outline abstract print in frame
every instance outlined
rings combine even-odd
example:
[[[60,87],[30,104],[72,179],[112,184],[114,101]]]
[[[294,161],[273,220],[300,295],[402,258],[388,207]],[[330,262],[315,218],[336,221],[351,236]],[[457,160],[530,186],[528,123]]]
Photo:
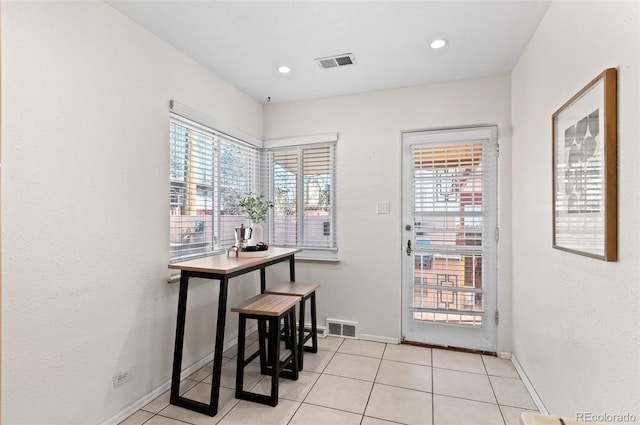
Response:
[[[553,147],[553,248],[608,261],[617,261],[617,72],[614,67],[605,70],[562,106],[552,117]]]

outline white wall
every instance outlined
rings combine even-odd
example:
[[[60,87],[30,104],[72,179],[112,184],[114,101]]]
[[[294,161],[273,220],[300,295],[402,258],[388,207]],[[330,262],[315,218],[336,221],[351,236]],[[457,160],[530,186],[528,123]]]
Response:
[[[326,317],[359,321],[361,334],[401,339],[401,260],[403,253],[401,222],[401,133],[405,131],[490,124],[497,124],[502,151],[500,162],[500,175],[504,183],[500,188],[500,207],[501,223],[499,303],[504,319],[499,329],[499,351],[510,351],[511,330],[509,326],[510,294],[510,136],[510,78],[506,76],[382,91],[332,98],[268,105],[264,109],[264,139],[309,135],[331,132],[339,132],[337,155],[337,227],[340,264],[307,263],[296,267],[297,280],[313,279],[323,284],[318,293],[318,318],[322,325]],[[376,201],[391,201],[391,215],[376,215]],[[278,272],[284,278],[286,270],[283,266]]]
[[[168,101],[173,98],[256,137],[262,137],[262,107],[102,2],[2,2],[3,171],[2,188],[2,290],[2,423],[90,424],[102,422],[166,382],[170,378],[178,287],[166,284],[168,256]],[[195,284],[191,293],[184,366],[189,365],[212,352],[215,329],[210,324],[216,316],[216,284]],[[233,280],[229,304],[257,291],[255,278]],[[116,389],[112,388],[112,375],[130,369],[134,380]],[[229,337],[234,338],[236,324],[229,320]]]
[[[640,350],[639,217],[640,169],[638,143],[640,139],[639,122],[639,57],[640,45],[639,2],[559,2],[553,3],[512,74],[513,165],[513,351],[550,413],[572,417],[578,412],[621,414],[632,411],[640,421]],[[618,204],[618,262],[605,262],[552,249],[551,162],[551,115],[586,84],[608,67],[618,67]]]

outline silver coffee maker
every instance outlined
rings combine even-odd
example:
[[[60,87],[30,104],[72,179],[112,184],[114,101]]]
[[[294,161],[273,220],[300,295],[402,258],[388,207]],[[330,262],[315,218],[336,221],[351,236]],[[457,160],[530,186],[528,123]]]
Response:
[[[245,246],[247,241],[251,238],[252,232],[252,228],[249,227],[245,228],[243,223],[240,227],[234,227],[235,241],[235,246],[239,252]]]

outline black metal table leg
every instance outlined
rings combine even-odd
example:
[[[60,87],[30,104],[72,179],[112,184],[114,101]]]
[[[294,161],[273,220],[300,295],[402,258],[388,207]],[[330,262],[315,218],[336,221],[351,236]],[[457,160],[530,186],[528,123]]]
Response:
[[[238,399],[243,391],[244,375],[244,370],[245,338],[240,336],[246,332],[246,316],[242,312],[239,316],[238,334],[239,334],[237,346],[237,350],[236,385],[235,389],[236,396]],[[261,354],[261,364],[262,362],[262,352]]]
[[[290,276],[290,280],[291,282],[295,282],[295,259],[293,255],[291,255],[289,259]]]
[[[213,416],[217,413],[218,409],[222,363],[222,359],[224,340],[224,336],[226,317],[226,312],[228,285],[228,278],[226,275],[221,277],[220,282],[220,289],[218,307],[218,311],[216,336],[213,365],[212,388],[211,399],[210,403],[211,409],[210,415]]]
[[[305,300],[306,299],[302,298],[299,305],[299,316],[298,343],[298,368],[301,372],[303,369],[303,358],[305,338],[305,328],[304,324],[305,318]]]
[[[179,399],[180,380],[183,351],[184,336],[188,288],[188,274],[185,272],[181,272],[180,283],[176,329],[176,335],[174,349],[174,355],[172,373],[172,380],[170,398],[172,404]]]
[[[275,407],[278,403],[279,383],[279,377],[281,369],[281,364],[279,358],[280,336],[280,332],[273,331],[275,332],[270,332],[268,346],[269,354],[269,358],[272,363],[271,373],[272,371],[270,404]],[[279,329],[279,323],[280,319],[277,317],[269,318],[269,328],[275,330]]]
[[[260,269],[260,283],[261,289],[260,293],[264,293],[266,290],[266,267],[265,269],[264,267]]]

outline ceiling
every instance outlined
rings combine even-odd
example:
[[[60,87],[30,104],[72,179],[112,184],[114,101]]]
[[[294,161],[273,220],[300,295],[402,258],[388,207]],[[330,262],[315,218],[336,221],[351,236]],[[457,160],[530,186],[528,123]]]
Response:
[[[112,6],[261,103],[300,100],[472,78],[509,74],[549,6],[549,0],[399,1],[329,1],[309,0],[287,1],[263,1],[106,0]],[[337,68],[322,69],[313,59],[352,52],[357,63]],[[443,49],[433,50],[428,46],[435,38],[445,38],[449,42]],[[290,74],[280,74],[276,68],[284,64],[291,68]]]

